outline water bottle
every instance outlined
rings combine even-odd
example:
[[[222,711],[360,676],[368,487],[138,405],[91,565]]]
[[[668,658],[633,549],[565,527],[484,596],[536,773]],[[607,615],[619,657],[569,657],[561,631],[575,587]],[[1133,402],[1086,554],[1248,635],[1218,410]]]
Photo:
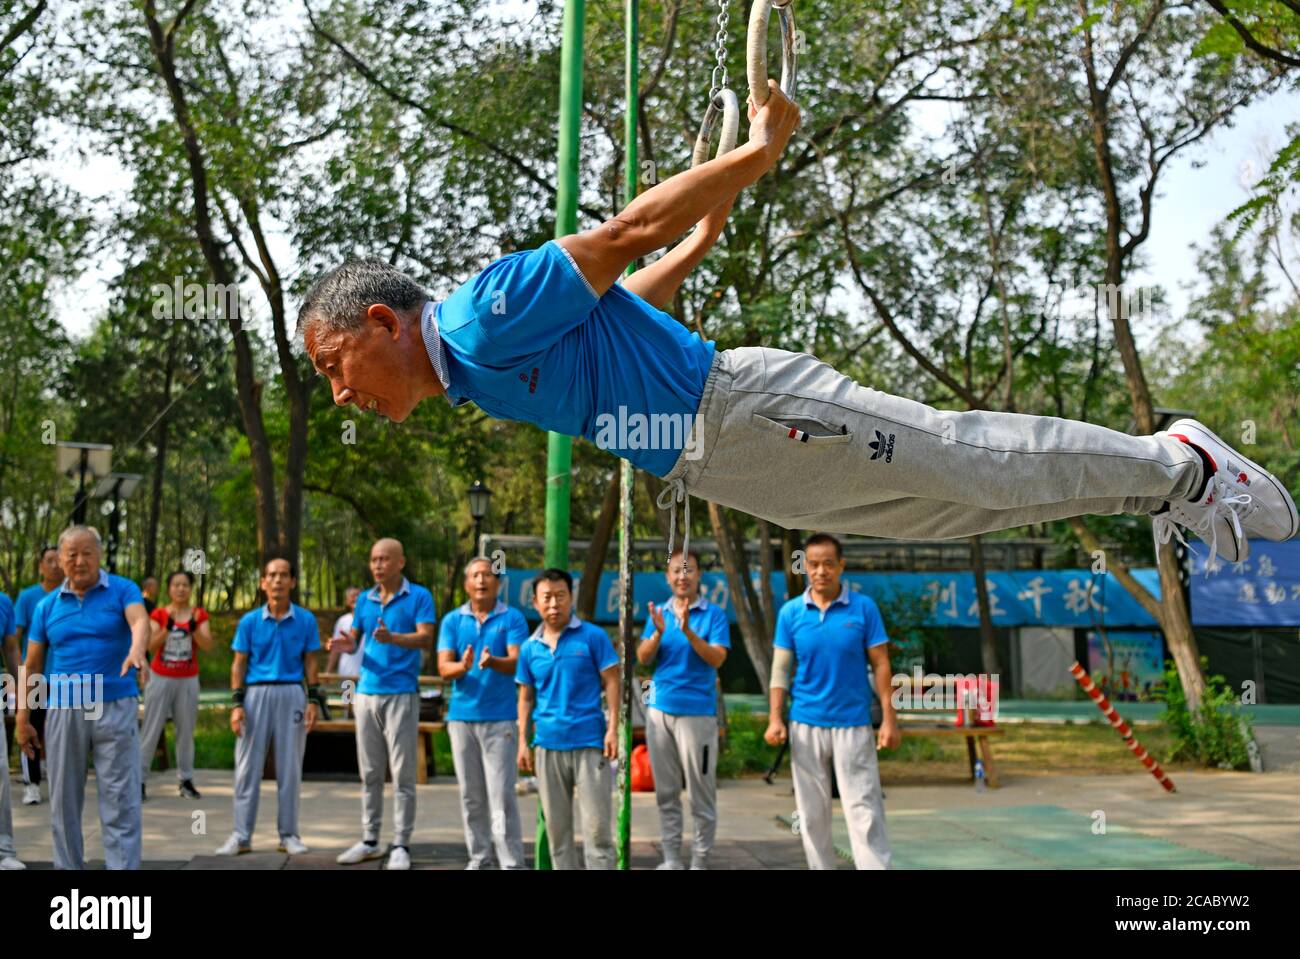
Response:
[[[981,759],[977,758],[975,762],[974,772],[975,782],[975,791],[983,793],[986,789],[986,780],[984,764]]]

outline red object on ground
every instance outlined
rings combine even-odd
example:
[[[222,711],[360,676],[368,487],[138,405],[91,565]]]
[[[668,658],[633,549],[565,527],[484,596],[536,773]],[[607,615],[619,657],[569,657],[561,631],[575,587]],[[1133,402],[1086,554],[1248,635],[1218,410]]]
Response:
[[[1101,690],[1095,685],[1085,670],[1075,661],[1070,668],[1071,673],[1079,684],[1103,713],[1112,726],[1125,741],[1126,745],[1167,791],[1174,792],[1175,786],[1155,759],[1149,755],[1136,739],[1127,723],[1120,717]]]
[[[631,755],[631,791],[651,792],[655,789],[647,745],[641,744],[634,748]]]

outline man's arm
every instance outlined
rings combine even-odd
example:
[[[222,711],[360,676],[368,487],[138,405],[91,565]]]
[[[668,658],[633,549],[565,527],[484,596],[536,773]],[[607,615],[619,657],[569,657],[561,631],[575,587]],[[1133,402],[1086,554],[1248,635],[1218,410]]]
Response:
[[[735,199],[733,197],[715,207],[688,238],[650,265],[623,280],[623,287],[658,309],[664,309],[672,300],[681,284],[690,273],[704,258],[720,236]]]
[[[770,99],[751,119],[749,142],[726,154],[675,175],[637,197],[614,218],[590,230],[560,238],[557,242],[570,254],[598,297],[603,295],[625,271],[629,263],[674,241],[715,207],[723,197],[733,197],[763,176],[776,162],[797,125],[800,111],[780,90],[776,82],[769,79]]]

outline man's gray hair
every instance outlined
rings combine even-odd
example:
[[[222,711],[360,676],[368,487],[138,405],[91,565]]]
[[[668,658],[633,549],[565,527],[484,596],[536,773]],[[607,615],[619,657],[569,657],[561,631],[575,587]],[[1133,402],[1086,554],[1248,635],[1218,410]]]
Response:
[[[94,527],[83,525],[71,525],[63,530],[58,537],[57,544],[60,552],[65,541],[74,536],[84,534],[89,534],[93,539],[98,550],[102,552],[102,540],[99,533]]]
[[[467,562],[464,568],[464,575],[468,576],[474,566],[478,563],[487,563],[490,571],[496,579],[501,579],[495,568],[495,565],[491,557],[479,555],[472,558]]]
[[[363,329],[365,313],[373,304],[385,304],[397,312],[422,306],[431,297],[419,283],[387,262],[373,259],[351,259],[321,276],[308,291],[298,313],[296,332],[300,338],[309,326],[315,326],[326,332],[355,332]]]

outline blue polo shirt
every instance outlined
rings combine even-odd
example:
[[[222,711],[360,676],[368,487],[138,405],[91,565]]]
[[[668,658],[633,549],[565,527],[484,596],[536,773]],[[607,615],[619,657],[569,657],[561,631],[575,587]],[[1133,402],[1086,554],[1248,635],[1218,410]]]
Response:
[[[16,618],[14,604],[7,594],[0,593],[0,641],[1,641],[16,633]]]
[[[553,240],[538,249],[514,252],[493,262],[435,307],[426,306],[422,325],[426,347],[453,405],[471,401],[496,418],[530,422],[548,430],[585,438],[658,476],[665,476],[675,464],[698,408],[715,346],[616,282],[600,299],[565,250]]]
[[[303,682],[304,676],[304,656],[321,648],[317,621],[311,612],[296,604],[292,604],[283,618],[275,619],[266,605],[246,613],[239,622],[232,645],[234,651],[248,654],[249,658],[245,680],[246,684]]]
[[[609,638],[603,630],[574,616],[558,639],[554,652],[542,639],[543,623],[522,646],[516,671],[516,684],[532,686],[537,696],[533,714],[536,746],[559,751],[603,747],[607,723],[601,705],[601,671],[618,664],[619,658]]]
[[[669,599],[669,607],[664,610],[665,629],[661,638],[655,665],[651,699],[646,705],[672,715],[716,715],[717,692],[716,687],[717,670],[704,661],[693,648],[678,623]],[[701,593],[688,609],[688,622],[691,630],[708,644],[730,649],[729,625],[723,608],[710,603]],[[653,622],[648,622],[642,638],[648,638],[654,631]]]
[[[871,598],[842,584],[840,594],[824,612],[812,600],[811,588],[783,605],[778,616],[774,647],[793,650],[795,658],[795,672],[789,692],[793,701],[790,713],[791,721],[822,727],[844,727],[870,725],[872,693],[868,676],[869,664],[867,649],[888,642],[879,609]]]
[[[16,626],[24,631],[20,643],[20,652],[25,660],[28,637],[33,613],[37,605],[48,595],[42,584],[38,582],[26,588],[20,592],[15,605]]]
[[[480,669],[479,660],[485,643],[490,647],[492,656],[507,657],[511,649],[518,650],[529,636],[523,613],[499,600],[481,625],[468,602],[446,616],[442,621],[437,649],[450,651],[459,659],[470,644],[474,647],[472,667],[468,673],[454,681],[450,708],[447,717],[448,721],[481,722],[507,721],[516,719],[516,685],[512,677],[492,669]]]
[[[66,581],[38,603],[32,614],[28,639],[47,646],[44,670],[49,686],[48,706],[56,708],[87,703],[91,680],[82,677],[103,676],[103,703],[139,695],[134,666],[122,677],[121,667],[131,648],[132,633],[125,617],[126,608],[136,603],[144,613],[140,589],[133,581],[101,570],[98,581],[79,599]],[[73,685],[82,687],[74,692]]]
[[[403,578],[402,584],[386,605],[382,604],[378,585],[360,595],[355,606],[352,629],[361,631],[363,637],[361,669],[357,692],[369,695],[387,695],[419,692],[418,678],[424,652],[420,649],[410,649],[391,643],[381,643],[372,638],[381,615],[388,630],[393,633],[414,633],[418,623],[436,623],[434,601],[428,589]]]

